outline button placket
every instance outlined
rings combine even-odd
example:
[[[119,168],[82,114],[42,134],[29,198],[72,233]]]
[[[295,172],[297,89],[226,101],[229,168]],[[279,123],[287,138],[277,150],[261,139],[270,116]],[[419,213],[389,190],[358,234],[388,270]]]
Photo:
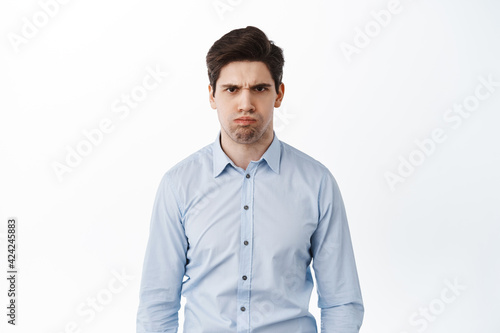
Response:
[[[252,260],[253,242],[250,241],[253,239],[253,203],[254,177],[258,164],[251,162],[243,174],[241,193],[241,212],[240,231],[241,237],[239,269],[239,274],[240,278],[238,282],[238,299],[237,332],[249,332],[250,328],[250,300],[252,265]]]

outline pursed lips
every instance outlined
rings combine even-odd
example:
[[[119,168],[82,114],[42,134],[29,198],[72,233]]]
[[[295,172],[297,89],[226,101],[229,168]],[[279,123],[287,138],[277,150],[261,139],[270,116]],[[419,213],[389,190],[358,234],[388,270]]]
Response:
[[[257,121],[255,120],[257,119],[250,117],[241,117],[234,120],[234,121],[241,124],[249,124]]]

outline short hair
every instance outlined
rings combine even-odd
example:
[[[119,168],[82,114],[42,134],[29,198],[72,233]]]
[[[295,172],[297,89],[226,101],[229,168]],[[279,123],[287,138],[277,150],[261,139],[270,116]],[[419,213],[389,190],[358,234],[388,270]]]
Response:
[[[253,26],[247,26],[246,28],[236,29],[229,32],[216,41],[209,50],[206,57],[206,62],[210,84],[213,89],[213,94],[215,97],[216,84],[222,68],[229,63],[237,61],[259,61],[264,63],[270,72],[275,84],[276,93],[279,93],[279,88],[282,82],[284,61],[283,50],[279,47],[275,45],[273,41],[269,40],[263,31]]]

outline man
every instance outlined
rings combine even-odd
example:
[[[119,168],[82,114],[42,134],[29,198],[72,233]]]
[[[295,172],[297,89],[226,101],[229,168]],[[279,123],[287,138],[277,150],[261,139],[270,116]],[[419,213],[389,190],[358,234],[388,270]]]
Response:
[[[321,316],[321,332],[348,333],[358,332],[362,322],[364,310],[344,204],[336,181],[327,168],[316,160],[278,139],[273,129],[273,110],[281,104],[284,94],[284,85],[281,81],[284,61],[282,50],[271,42],[261,30],[250,26],[244,29],[233,30],[214,43],[207,55],[210,106],[217,111],[221,128],[215,141],[180,162],[164,174],[156,194],[142,276],[137,323],[137,333],[177,332],[181,294],[186,297],[184,333],[224,333],[228,332],[277,333],[317,333],[316,320],[308,310],[313,283],[310,267],[311,260],[315,272]]]

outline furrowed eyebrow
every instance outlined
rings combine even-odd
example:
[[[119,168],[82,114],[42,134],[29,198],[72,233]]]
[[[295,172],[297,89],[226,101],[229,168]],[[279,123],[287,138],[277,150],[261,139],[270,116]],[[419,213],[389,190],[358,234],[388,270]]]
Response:
[[[249,87],[252,89],[257,88],[262,88],[260,87],[267,88],[272,87],[272,85],[267,83],[258,83],[260,84],[256,84]],[[224,84],[220,86],[222,89],[233,88],[240,89],[241,87],[241,86],[234,84]]]
[[[240,88],[240,86],[233,84],[225,84],[221,85],[221,88],[225,89],[230,88]]]
[[[257,84],[250,87],[252,88],[268,88],[272,87],[272,85],[267,83],[260,83],[262,84]]]

